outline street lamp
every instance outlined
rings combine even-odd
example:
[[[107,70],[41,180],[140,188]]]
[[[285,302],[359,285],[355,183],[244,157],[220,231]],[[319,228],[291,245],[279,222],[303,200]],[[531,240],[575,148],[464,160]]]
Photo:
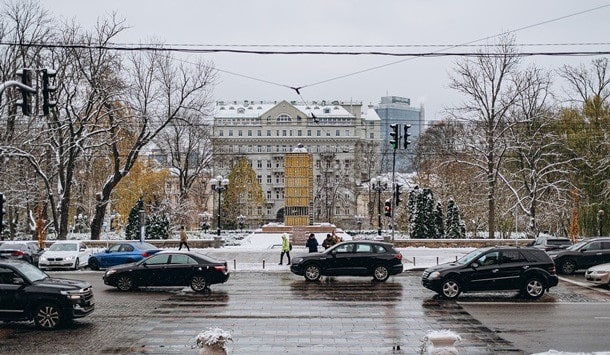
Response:
[[[362,233],[361,232],[361,229],[364,217],[361,215],[355,215],[354,217],[356,222],[358,226],[358,234]]]
[[[246,219],[246,217],[245,216],[240,214],[241,215],[237,216],[237,221],[241,232],[242,229],[243,230],[244,223]]]
[[[379,176],[371,179],[371,188],[377,192],[378,222],[378,235],[381,236],[381,192],[386,190],[388,186],[388,180],[384,177]]]
[[[603,236],[602,231],[603,222],[604,210],[600,209],[598,212],[598,224],[599,230],[598,228],[599,234],[599,236]]]
[[[221,175],[220,175],[210,180],[211,188],[218,193],[218,200],[217,223],[217,235],[220,236],[221,230],[221,195],[223,191],[227,190],[229,182],[229,179],[225,178]]]

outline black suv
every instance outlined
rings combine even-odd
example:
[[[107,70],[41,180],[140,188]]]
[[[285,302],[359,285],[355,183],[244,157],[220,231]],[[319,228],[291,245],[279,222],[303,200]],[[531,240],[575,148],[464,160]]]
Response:
[[[447,263],[428,268],[424,272],[422,276],[423,286],[436,292],[447,299],[456,299],[461,292],[508,290],[519,290],[526,297],[535,299],[541,297],[545,291],[559,283],[554,263],[544,250],[527,247],[487,247],[472,251],[455,262]]]
[[[583,269],[596,265],[610,262],[610,237],[601,237],[597,238],[592,238],[583,240],[565,249],[561,250],[550,251],[549,254],[557,266],[559,272],[565,274],[573,274],[576,270]]]
[[[50,278],[47,274],[36,267],[23,261],[0,259],[0,306],[2,310],[0,314],[0,320],[7,321],[14,321],[33,320],[38,328],[46,330],[51,330],[74,319],[83,317],[91,313],[94,309],[92,286],[87,282],[75,280]]]
[[[291,266],[291,271],[296,274],[304,276],[307,281],[315,281],[319,279],[321,275],[330,276],[372,276],[375,281],[386,281],[390,275],[394,275],[403,273],[402,254],[395,250],[392,244],[388,243],[372,241],[350,241],[339,243],[320,253],[313,253],[306,256],[293,258],[293,262]]]

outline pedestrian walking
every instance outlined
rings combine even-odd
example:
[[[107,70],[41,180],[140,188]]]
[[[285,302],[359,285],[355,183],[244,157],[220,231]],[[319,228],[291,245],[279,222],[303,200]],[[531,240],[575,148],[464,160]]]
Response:
[[[281,252],[280,261],[279,265],[282,265],[284,256],[286,254],[288,262],[287,265],[291,264],[290,252],[291,246],[289,239],[289,235],[287,233],[283,233],[281,239],[282,237],[282,247]]]
[[[309,252],[311,253],[319,251],[318,250],[318,242],[313,233],[311,233],[306,243],[306,247],[309,248]]]
[[[188,238],[187,237],[186,231],[184,226],[181,226],[180,236],[180,240],[179,249],[180,251],[183,245],[188,249],[186,250],[190,251],[190,248],[187,242]]]
[[[334,239],[333,239],[331,234],[327,234],[326,238],[325,239],[322,244],[322,246],[326,249],[327,249],[333,245],[335,244]]]
[[[337,235],[335,231],[332,232],[333,244],[336,244],[343,241],[343,239],[339,236]]]

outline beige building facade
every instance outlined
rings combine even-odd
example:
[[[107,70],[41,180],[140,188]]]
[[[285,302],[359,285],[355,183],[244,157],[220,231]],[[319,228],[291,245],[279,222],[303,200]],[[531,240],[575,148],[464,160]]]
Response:
[[[283,101],[218,101],[215,106],[213,129],[214,158],[212,176],[220,175],[227,176],[236,162],[242,157],[246,158],[255,172],[267,203],[261,208],[247,211],[246,224],[250,229],[258,227],[247,222],[261,219],[264,223],[285,221],[286,193],[285,156],[301,145],[312,157],[313,175],[313,202],[312,207],[313,223],[331,223],[343,228],[353,228],[355,214],[366,215],[366,211],[361,211],[363,198],[368,200],[369,191],[363,188],[363,183],[379,173],[380,120],[372,106],[364,106],[360,103],[331,101],[293,102]]]

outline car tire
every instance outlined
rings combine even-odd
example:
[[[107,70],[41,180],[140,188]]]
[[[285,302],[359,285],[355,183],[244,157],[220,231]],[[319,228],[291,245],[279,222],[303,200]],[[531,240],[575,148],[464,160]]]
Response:
[[[388,268],[384,265],[378,265],[373,268],[373,277],[375,281],[382,282],[386,281],[389,277],[390,276]]]
[[[205,277],[202,275],[194,275],[191,280],[190,286],[193,291],[198,292],[204,292],[208,287],[207,281]]]
[[[576,270],[576,264],[573,260],[569,259],[560,262],[559,267],[559,271],[563,274],[569,275],[573,274]]]
[[[459,295],[461,292],[461,287],[460,283],[456,280],[452,278],[450,278],[443,280],[441,284],[440,291],[440,293],[444,298],[449,299],[456,299]]]
[[[532,299],[537,299],[541,297],[545,292],[545,285],[541,278],[537,277],[532,277],[527,279],[522,291],[525,297]]]
[[[100,269],[98,260],[94,258],[90,258],[88,261],[89,268],[92,270],[96,270],[96,271]]]
[[[117,289],[124,292],[132,290],[134,287],[133,279],[130,276],[126,275],[121,275],[117,278],[116,285]]]
[[[305,266],[305,269],[304,276],[307,281],[318,281],[321,275],[321,270],[319,266],[315,264],[310,264]]]
[[[52,302],[43,302],[36,307],[34,315],[34,321],[37,327],[38,328],[44,330],[53,330],[57,328],[61,325],[63,316],[61,310],[58,305]]]
[[[80,262],[78,258],[75,261],[74,268],[72,269],[77,270],[78,270],[80,266]]]

